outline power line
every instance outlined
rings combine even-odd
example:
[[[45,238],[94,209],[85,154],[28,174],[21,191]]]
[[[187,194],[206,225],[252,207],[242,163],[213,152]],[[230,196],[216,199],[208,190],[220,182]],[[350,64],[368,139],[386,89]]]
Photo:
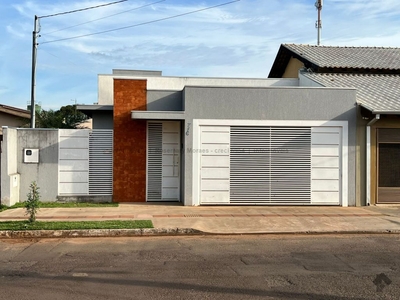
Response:
[[[74,10],[60,13],[58,13],[50,15],[41,16],[38,18],[44,18],[51,17],[68,14],[78,12],[92,9],[102,7],[111,5],[116,4],[123,2],[129,1],[127,0],[119,0],[114,2],[100,5],[89,7],[81,9]]]
[[[84,70],[83,69],[82,65],[79,64],[69,59],[64,57],[65,58],[56,55],[47,51],[42,48],[42,49],[39,50],[42,51],[60,60],[61,61],[65,60],[69,62],[69,63],[74,65],[78,68],[82,70]],[[95,73],[96,71],[93,69],[89,68],[89,70]],[[88,68],[86,67],[84,67],[85,70],[88,70]]]
[[[40,44],[43,44],[52,43],[56,42],[69,40],[96,35],[126,29],[140,26],[158,22],[175,18],[195,13],[215,8],[238,2],[241,0],[234,0],[217,5],[204,8],[172,16],[159,19],[145,22],[128,26],[112,29],[99,32],[93,33],[77,36],[66,38],[49,41],[47,41]]]
[[[161,0],[156,2],[155,2],[138,7],[120,12],[100,18],[92,20],[86,22],[71,26],[60,29],[47,33],[41,34],[44,35],[49,35],[53,33],[68,29],[76,27],[90,23],[100,20],[104,19],[118,15],[143,8],[166,1],[167,0]]]
[[[32,33],[32,65],[31,88],[31,124],[30,128],[35,128],[35,101],[36,79],[36,70],[37,50],[38,46],[37,39],[39,36],[38,34],[40,30],[40,26],[39,22],[40,18],[44,18],[51,17],[68,14],[97,8],[111,5],[127,1],[129,0],[119,0],[114,2],[85,8],[76,10],[68,11],[60,13],[38,17],[36,14],[34,17],[34,29]]]

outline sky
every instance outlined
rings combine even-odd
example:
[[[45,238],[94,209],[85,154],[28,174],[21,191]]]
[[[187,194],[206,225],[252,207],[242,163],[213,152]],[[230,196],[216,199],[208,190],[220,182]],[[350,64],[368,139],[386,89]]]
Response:
[[[87,10],[54,16],[50,15],[112,3],[120,0],[0,0],[0,103],[25,109],[31,98],[32,52],[32,35],[35,14],[39,17],[40,25],[36,70],[36,100],[45,109],[57,110],[62,106],[74,104],[92,104],[97,102],[97,74],[111,74],[113,69],[152,70],[162,71],[164,76],[180,76],[260,78],[267,77],[281,43],[316,44],[317,40],[315,0],[212,0],[131,0]],[[400,0],[325,0],[323,4],[321,45],[354,46],[400,47]]]

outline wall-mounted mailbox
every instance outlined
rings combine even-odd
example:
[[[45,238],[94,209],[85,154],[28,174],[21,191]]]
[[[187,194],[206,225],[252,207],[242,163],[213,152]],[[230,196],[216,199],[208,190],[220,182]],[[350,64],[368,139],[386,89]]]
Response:
[[[24,163],[39,163],[39,149],[25,148],[24,151]]]

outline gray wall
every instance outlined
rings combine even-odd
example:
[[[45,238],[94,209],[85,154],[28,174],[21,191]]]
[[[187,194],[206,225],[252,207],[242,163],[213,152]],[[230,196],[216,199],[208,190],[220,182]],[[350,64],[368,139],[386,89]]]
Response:
[[[355,181],[356,175],[355,171],[356,155],[356,91],[352,89],[308,88],[222,88],[188,87],[184,89],[185,121],[184,129],[186,133],[190,122],[189,135],[185,136],[184,149],[191,148],[193,144],[193,119],[234,119],[257,120],[339,120],[348,121],[349,128],[348,153],[348,168],[349,188],[348,199],[350,207],[355,205]],[[184,176],[185,192],[185,205],[192,205],[192,162],[193,158],[191,153],[186,152]]]
[[[302,74],[303,71],[300,70],[299,73],[299,86],[308,87],[324,87],[321,84],[307,77]]]
[[[147,91],[147,111],[183,111],[182,100],[182,91]]]
[[[29,186],[32,181],[36,181],[40,189],[41,199],[43,201],[55,201],[58,193],[58,129],[18,129],[17,163],[18,173],[20,173],[20,201],[24,201],[29,190]],[[23,163],[23,152],[24,148],[39,148],[39,164]]]
[[[113,129],[113,112],[112,110],[108,111],[103,110],[92,111],[92,128],[95,129]]]
[[[357,108],[357,133],[356,162],[357,167],[356,173],[356,206],[366,206],[366,130],[369,119],[363,119],[361,112],[361,108],[359,105]]]

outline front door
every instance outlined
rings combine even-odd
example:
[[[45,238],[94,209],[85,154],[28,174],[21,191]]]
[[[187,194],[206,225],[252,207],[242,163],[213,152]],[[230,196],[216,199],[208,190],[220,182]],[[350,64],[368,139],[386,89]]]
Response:
[[[148,149],[147,160],[147,201],[180,201],[180,129],[180,122],[172,121],[166,121],[162,122],[148,122],[147,149]]]

